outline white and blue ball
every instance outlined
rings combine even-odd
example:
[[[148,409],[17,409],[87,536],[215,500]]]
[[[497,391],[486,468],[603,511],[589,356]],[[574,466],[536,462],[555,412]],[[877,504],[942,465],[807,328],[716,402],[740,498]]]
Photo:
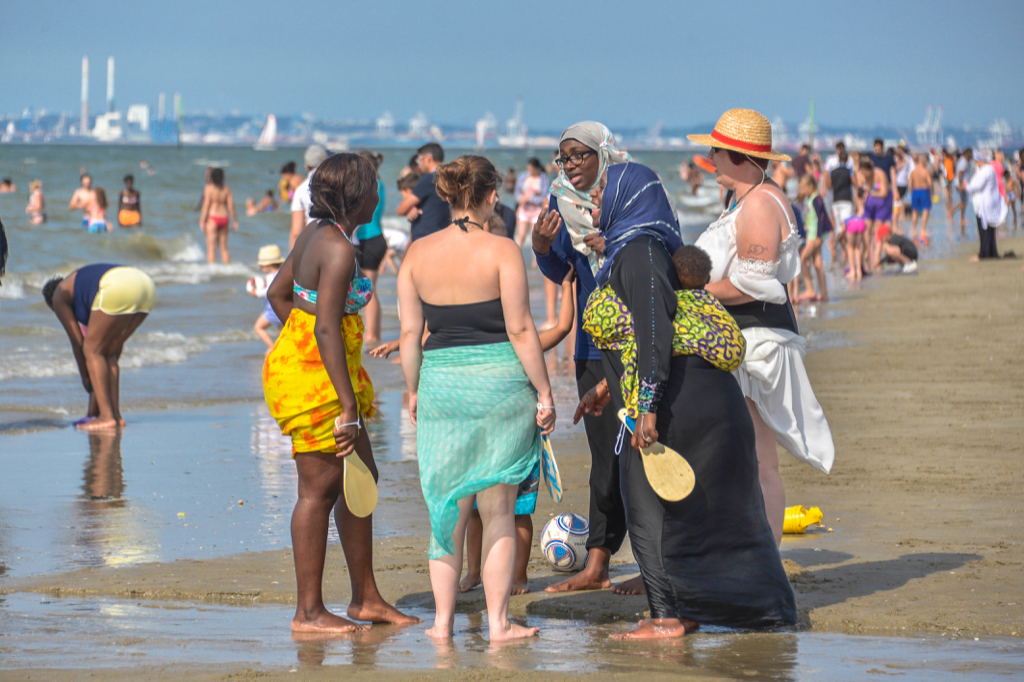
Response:
[[[568,572],[580,570],[585,567],[588,554],[585,546],[589,536],[589,522],[587,518],[575,513],[565,513],[554,517],[544,527],[541,538],[542,553],[550,565],[557,571]]]

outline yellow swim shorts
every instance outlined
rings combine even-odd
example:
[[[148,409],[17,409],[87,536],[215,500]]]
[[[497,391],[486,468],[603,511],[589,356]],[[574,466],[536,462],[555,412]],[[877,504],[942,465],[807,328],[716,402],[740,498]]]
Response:
[[[91,310],[100,311],[109,315],[122,315],[151,312],[156,301],[156,290],[152,279],[145,273],[133,267],[122,266],[113,268],[105,273],[100,280],[97,292]]]

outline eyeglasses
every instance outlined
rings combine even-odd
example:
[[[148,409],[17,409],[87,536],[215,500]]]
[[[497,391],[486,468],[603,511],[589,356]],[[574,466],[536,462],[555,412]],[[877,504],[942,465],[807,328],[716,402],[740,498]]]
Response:
[[[713,159],[716,152],[721,150],[720,148],[712,147],[709,150],[708,155],[707,153],[708,158]]]
[[[588,155],[595,154],[598,152],[589,149],[585,151],[576,153],[566,157],[560,156],[555,159],[554,162],[559,169],[563,169],[568,165],[575,167],[580,166]]]

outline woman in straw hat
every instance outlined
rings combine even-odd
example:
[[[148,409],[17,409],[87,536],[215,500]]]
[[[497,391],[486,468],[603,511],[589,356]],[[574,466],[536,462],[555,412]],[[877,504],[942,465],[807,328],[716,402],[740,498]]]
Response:
[[[779,470],[776,440],[800,460],[828,473],[834,460],[834,447],[828,423],[810,385],[803,363],[806,340],[800,335],[785,285],[800,275],[799,247],[794,215],[783,190],[766,175],[769,160],[789,161],[789,157],[773,149],[771,125],[763,115],[749,109],[733,109],[723,114],[710,135],[689,135],[691,141],[712,147],[708,157],[715,164],[717,182],[736,196],[729,208],[700,237],[696,244],[708,252],[714,265],[708,289],[726,306],[743,331],[748,348],[742,365],[735,373],[755,426],[759,477],[767,514],[777,543],[781,539],[785,506],[785,493]]]

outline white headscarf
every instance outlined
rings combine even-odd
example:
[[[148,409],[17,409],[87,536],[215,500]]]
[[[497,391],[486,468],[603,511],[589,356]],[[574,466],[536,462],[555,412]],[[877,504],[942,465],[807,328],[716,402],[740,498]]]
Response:
[[[566,176],[565,171],[561,169],[549,192],[556,197],[558,208],[571,238],[573,248],[588,257],[593,272],[597,271],[603,263],[604,257],[592,251],[584,242],[584,236],[598,232],[598,228],[593,227],[590,211],[596,207],[591,200],[590,193],[597,185],[608,166],[630,161],[631,157],[627,152],[619,150],[614,137],[608,128],[598,122],[584,121],[571,126],[562,133],[559,144],[570,139],[577,141],[598,153],[600,166],[594,186],[581,189],[575,188]]]

